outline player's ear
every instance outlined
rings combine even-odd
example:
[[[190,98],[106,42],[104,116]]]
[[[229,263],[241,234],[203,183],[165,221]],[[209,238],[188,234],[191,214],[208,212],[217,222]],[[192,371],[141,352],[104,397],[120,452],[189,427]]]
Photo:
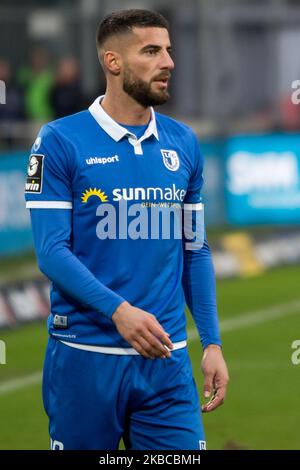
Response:
[[[116,76],[120,74],[121,68],[121,55],[114,51],[105,51],[103,55],[103,60],[104,66],[111,74],[116,75]]]

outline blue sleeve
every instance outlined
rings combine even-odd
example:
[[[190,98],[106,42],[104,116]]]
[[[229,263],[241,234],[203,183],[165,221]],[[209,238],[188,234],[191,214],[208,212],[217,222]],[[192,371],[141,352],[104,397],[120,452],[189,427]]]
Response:
[[[191,176],[190,183],[184,203],[184,228],[183,241],[184,259],[183,278],[182,280],[186,301],[194,320],[200,336],[202,347],[205,348],[210,344],[216,344],[221,345],[218,318],[216,298],[216,289],[215,276],[210,248],[206,239],[204,221],[204,207],[201,198],[201,192],[203,181],[202,173],[203,171],[203,160],[200,152],[198,139],[193,135],[193,142],[192,155],[194,159],[194,170]]]
[[[125,300],[102,284],[72,252],[72,170],[69,156],[66,150],[67,146],[62,146],[59,142],[56,135],[46,126],[41,132],[38,138],[39,148],[30,156],[26,187],[26,205],[30,210],[32,227],[36,252],[39,266],[42,272],[61,290],[81,304],[92,308],[110,318],[118,306]]]
[[[43,126],[34,144],[33,144],[29,158],[25,191],[26,208],[40,208],[45,207],[52,208],[56,207],[63,208],[71,208],[73,196],[72,193],[72,184],[74,163],[76,151],[68,140],[57,134],[50,124]]]
[[[102,284],[71,251],[71,222],[72,214],[70,210],[62,209],[31,209],[31,220],[37,257],[40,270],[62,291],[79,302],[110,318],[116,309],[124,300],[124,299]]]

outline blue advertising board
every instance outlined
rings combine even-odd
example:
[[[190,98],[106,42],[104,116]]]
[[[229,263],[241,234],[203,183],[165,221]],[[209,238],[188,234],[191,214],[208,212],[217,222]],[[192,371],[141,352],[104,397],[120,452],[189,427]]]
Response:
[[[28,212],[25,207],[24,194],[24,189],[26,170],[28,159],[28,153],[20,152],[0,154],[0,256],[13,254],[25,251],[33,246],[30,224],[30,220]]]
[[[228,139],[226,150],[226,177],[227,215],[229,223],[240,224],[287,224],[300,222],[300,134],[273,134],[271,135],[257,135],[239,136]]]
[[[225,170],[224,147],[225,143],[224,139],[216,139],[205,140],[200,142],[200,148],[204,158],[204,172],[203,197],[205,212],[205,220],[207,225],[222,225],[226,223],[225,191],[224,176]]]

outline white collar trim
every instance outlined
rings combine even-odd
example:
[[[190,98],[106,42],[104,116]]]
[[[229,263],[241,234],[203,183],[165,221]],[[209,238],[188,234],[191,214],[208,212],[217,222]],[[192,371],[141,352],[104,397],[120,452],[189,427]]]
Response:
[[[129,130],[119,124],[115,121],[106,113],[101,105],[101,101],[105,95],[101,95],[95,99],[88,109],[94,118],[103,130],[113,138],[117,142],[121,140],[124,136],[131,137],[136,137]],[[151,114],[151,118],[147,128],[146,129],[143,136],[138,139],[140,142],[153,135],[154,135],[158,141],[159,139],[156,123],[155,113],[152,107],[150,108]]]

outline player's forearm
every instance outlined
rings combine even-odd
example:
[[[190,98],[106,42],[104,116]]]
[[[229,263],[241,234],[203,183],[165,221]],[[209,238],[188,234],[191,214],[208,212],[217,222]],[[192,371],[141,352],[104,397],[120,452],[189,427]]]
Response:
[[[89,270],[71,251],[69,247],[68,234],[69,227],[68,214],[64,215],[62,210],[56,214],[51,209],[51,224],[47,219],[47,213],[43,210],[36,209],[32,212],[31,217],[35,243],[36,252],[40,269],[59,289],[76,301],[85,306],[89,307],[110,318],[116,309],[124,300],[124,299],[100,282]]]
[[[93,276],[93,274],[66,248],[60,247],[46,256],[41,253],[38,257],[38,261],[41,271],[64,292],[72,298],[84,306],[87,306],[101,313],[110,318],[116,309],[125,300],[105,286]]]
[[[186,301],[193,317],[198,330],[203,348],[205,348],[210,344],[221,345],[218,321],[216,294],[215,277],[211,254],[209,246],[206,239],[201,249],[193,251],[194,250],[185,251],[184,256],[183,285]]]

